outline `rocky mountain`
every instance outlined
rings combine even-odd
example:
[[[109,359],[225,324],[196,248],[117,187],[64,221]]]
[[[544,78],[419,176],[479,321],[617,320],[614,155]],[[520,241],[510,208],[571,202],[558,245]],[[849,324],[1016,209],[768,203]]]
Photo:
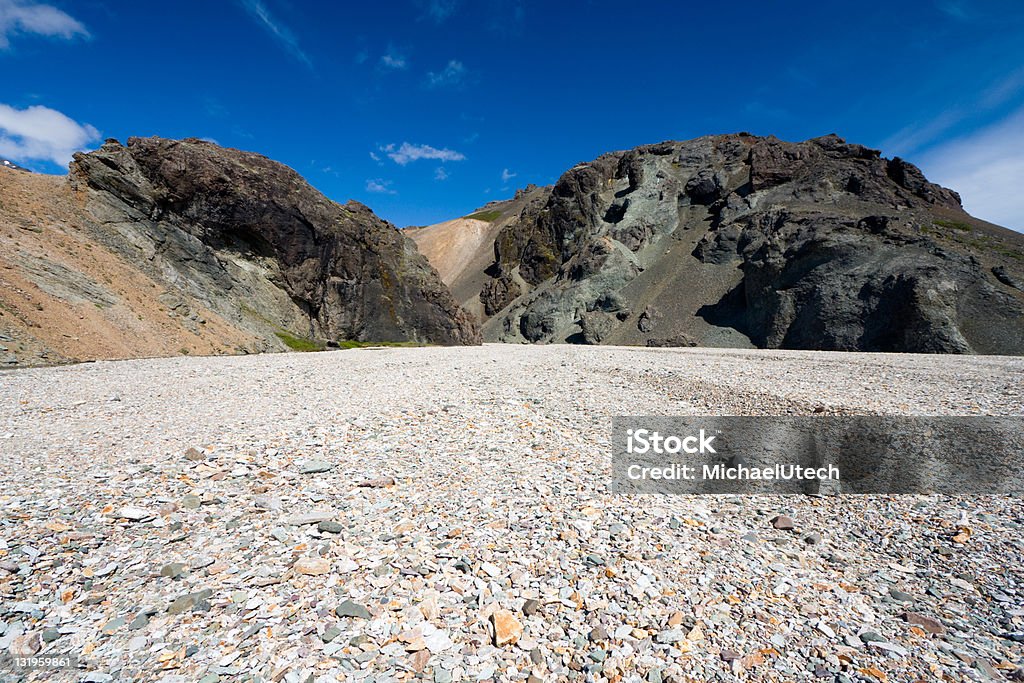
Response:
[[[879,152],[832,135],[797,143],[740,133],[650,145],[605,155],[567,170],[553,187],[524,190],[511,201],[488,206],[479,214],[488,219],[487,240],[479,243],[465,270],[443,273],[458,299],[481,318],[485,339],[515,342],[569,342],[663,346],[710,346],[949,353],[1024,354],[1024,235],[975,219],[963,211],[958,194],[927,181],[919,169],[902,159],[883,159]],[[416,230],[412,236],[422,246],[459,240],[445,224]]]
[[[256,154],[226,149],[205,141],[131,138],[125,146],[112,139],[95,152],[76,155],[67,178],[0,171],[0,279],[0,362],[24,364],[81,359],[193,353],[229,353],[316,347],[345,340],[442,344],[478,344],[481,338],[475,318],[457,305],[435,271],[407,237],[357,201],[341,205],[327,199],[287,167]]]

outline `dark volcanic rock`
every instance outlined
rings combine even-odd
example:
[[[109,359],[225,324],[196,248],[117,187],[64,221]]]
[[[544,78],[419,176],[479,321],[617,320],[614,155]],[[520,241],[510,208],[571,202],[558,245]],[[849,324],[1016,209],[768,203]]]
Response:
[[[339,205],[320,194],[291,169],[259,155],[226,148],[195,139],[178,141],[155,138],[130,138],[126,147],[109,140],[96,152],[76,155],[71,167],[71,181],[88,192],[89,211],[123,239],[112,239],[136,259],[145,258],[164,278],[226,316],[259,327],[319,340],[412,341],[440,344],[473,344],[481,341],[476,323],[455,301],[413,242],[357,201]]]
[[[485,336],[493,340],[652,345],[690,345],[908,352],[1024,354],[1024,236],[977,220],[963,212],[957,193],[929,182],[917,167],[902,159],[883,159],[878,151],[828,135],[796,144],[742,133],[659,144],[608,154],[568,170],[549,191],[497,234],[489,281],[482,288]],[[624,314],[612,316],[599,302],[615,295]]]

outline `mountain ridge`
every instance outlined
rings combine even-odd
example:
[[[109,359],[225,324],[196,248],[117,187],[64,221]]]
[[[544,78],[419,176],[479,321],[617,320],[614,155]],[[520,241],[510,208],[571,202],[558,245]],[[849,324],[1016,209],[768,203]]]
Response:
[[[0,332],[6,339],[0,358],[7,365],[189,353],[231,353],[310,348],[341,341],[476,344],[481,340],[475,319],[457,305],[431,266],[405,235],[358,202],[330,202],[290,168],[257,154],[224,148],[196,139],[130,138],[125,146],[113,139],[94,152],[76,154],[66,178],[2,170],[1,238],[10,245],[0,257],[8,285],[0,296]]]
[[[658,143],[610,153],[572,167],[524,207],[515,199],[488,207],[500,215],[489,263],[475,274],[480,287],[468,292],[463,278],[447,282],[467,308],[474,297],[486,339],[493,341],[570,342],[665,346],[685,345],[965,353],[1024,353],[1023,235],[979,220],[964,212],[957,193],[929,182],[917,167],[900,158],[884,159],[878,151],[830,135],[795,143],[741,133]],[[411,235],[421,243],[438,228],[424,228]]]

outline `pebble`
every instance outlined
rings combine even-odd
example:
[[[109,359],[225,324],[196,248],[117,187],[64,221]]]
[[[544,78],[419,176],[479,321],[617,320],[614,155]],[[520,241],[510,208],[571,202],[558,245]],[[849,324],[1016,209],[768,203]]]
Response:
[[[335,614],[339,617],[349,617],[361,619],[370,619],[372,614],[363,606],[358,604],[351,600],[345,600],[335,608]]]
[[[331,463],[318,460],[312,460],[304,463],[300,466],[299,473],[305,475],[323,473],[330,471],[335,466]]]
[[[122,617],[117,617],[105,623],[100,631],[106,635],[111,635],[126,624],[126,620]]]
[[[182,595],[174,599],[167,609],[168,614],[177,615],[201,606],[203,602],[213,594],[212,589],[204,589],[199,591]]]
[[[384,488],[396,485],[395,479],[391,477],[383,477],[374,479],[366,480],[359,482],[356,486],[363,488]]]
[[[150,519],[156,515],[142,508],[130,506],[125,506],[120,509],[118,513],[118,517],[134,522],[138,522]]]
[[[494,644],[499,647],[515,643],[519,639],[523,632],[523,626],[509,610],[499,609],[494,612],[491,617],[494,633]]]
[[[329,573],[331,569],[331,565],[328,560],[321,558],[300,558],[293,566],[296,572],[306,575],[315,576],[321,575]]]
[[[829,412],[951,414],[975,405],[980,413],[1021,414],[1017,359],[782,352],[489,345],[462,349],[433,348],[99,363],[5,374],[0,399],[12,438],[0,450],[0,587],[0,650],[37,634],[41,652],[82,651],[120,681],[138,668],[146,680],[394,683],[487,681],[662,683],[687,680],[812,680],[861,683],[918,679],[923,671],[946,680],[981,680],[990,669],[1011,677],[1024,632],[1021,583],[1004,568],[1022,564],[1020,502],[997,496],[970,498],[895,496],[650,496],[639,502],[608,492],[600,476],[609,455],[605,421],[615,414],[802,414],[821,403]],[[520,625],[499,646],[494,620],[503,610]],[[294,566],[310,559],[328,562],[326,574],[303,574]],[[774,530],[775,515],[800,521],[799,535]],[[312,461],[331,463],[330,473],[299,474]],[[135,522],[118,515],[127,507],[147,513]],[[914,598],[902,603],[889,590],[898,587]],[[174,563],[177,580],[155,574]],[[951,540],[970,526],[968,542]],[[203,458],[183,457],[192,444]],[[381,389],[381,377],[403,378]]]
[[[337,517],[337,513],[332,510],[320,510],[292,516],[286,519],[285,523],[291,526],[302,526],[318,524],[321,522],[333,520]]]
[[[186,460],[191,461],[206,461],[206,455],[194,447],[191,447],[186,450],[185,455]]]
[[[180,562],[173,562],[164,565],[159,572],[161,576],[173,579],[177,579],[185,573],[185,565]]]
[[[784,515],[779,515],[772,518],[771,523],[774,528],[780,530],[793,530],[795,527],[795,522],[791,517]]]
[[[945,633],[945,628],[941,622],[936,619],[910,611],[902,613],[901,617],[905,622],[919,627],[929,634],[937,635]]]

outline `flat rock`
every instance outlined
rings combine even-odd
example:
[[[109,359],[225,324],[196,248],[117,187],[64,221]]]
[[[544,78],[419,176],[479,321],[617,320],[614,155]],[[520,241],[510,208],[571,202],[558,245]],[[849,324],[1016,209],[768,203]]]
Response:
[[[319,524],[320,522],[334,520],[339,514],[333,510],[317,510],[311,512],[294,515],[289,517],[284,520],[285,524],[292,526],[302,526],[315,524]]]
[[[515,643],[519,639],[523,632],[523,626],[509,610],[499,609],[492,614],[491,619],[494,630],[494,644],[499,647]]]
[[[205,600],[213,595],[213,590],[208,588],[199,591],[182,595],[173,600],[167,610],[168,614],[177,615],[193,609],[200,606]]]
[[[149,511],[138,507],[130,506],[124,506],[118,512],[118,517],[134,522],[139,522],[154,518],[156,514]]]
[[[367,608],[351,600],[345,600],[335,608],[335,614],[339,617],[346,617],[362,619],[370,619],[371,615]]]
[[[919,627],[928,633],[936,635],[945,633],[945,627],[939,620],[917,613],[908,611],[903,613],[901,617],[905,622]]]
[[[795,527],[795,523],[793,519],[786,515],[779,515],[771,519],[771,523],[774,528],[780,530],[793,530]]]
[[[314,474],[327,472],[334,468],[334,464],[319,460],[310,460],[301,464],[299,470],[300,474]]]
[[[321,558],[301,558],[293,564],[293,569],[300,574],[315,576],[329,573],[331,569],[331,564],[328,560]]]
[[[358,483],[357,486],[363,488],[383,488],[393,486],[397,483],[393,477],[383,477],[380,478],[365,480]]]

